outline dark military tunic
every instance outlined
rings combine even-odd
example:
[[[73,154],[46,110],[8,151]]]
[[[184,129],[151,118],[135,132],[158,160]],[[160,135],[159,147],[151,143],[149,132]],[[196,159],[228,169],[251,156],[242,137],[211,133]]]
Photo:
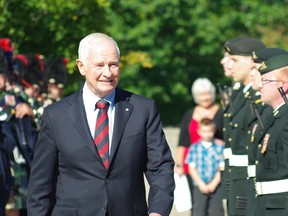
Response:
[[[254,184],[255,184],[256,168],[255,163],[256,159],[256,155],[258,148],[258,144],[263,128],[265,124],[265,120],[267,117],[268,113],[272,114],[272,107],[262,103],[259,92],[256,92],[251,98],[251,106],[253,113],[252,117],[248,124],[248,132],[250,139],[247,149],[248,157],[248,164],[247,171],[248,175],[247,182],[247,197],[246,216],[252,216],[256,215],[256,194]],[[258,117],[256,116],[258,112]]]
[[[253,114],[251,109],[249,97],[255,93],[255,92],[252,88],[247,86],[244,93],[242,90],[241,96],[235,105],[235,109],[230,122],[230,135],[229,139],[232,151],[232,155],[229,159],[230,186],[228,209],[229,215],[246,215],[247,195],[246,189],[247,183],[247,167],[248,163],[247,148],[249,137],[248,132],[248,126]]]
[[[256,182],[255,187],[257,195],[256,201],[257,215],[280,216],[288,215],[288,139],[288,120],[287,116],[288,112],[288,108],[284,103],[282,106],[268,116],[265,126],[260,138],[256,160]]]
[[[241,100],[242,96],[243,85],[239,83],[236,83],[233,87],[231,96],[229,102],[229,103],[225,108],[224,112],[223,127],[223,136],[225,144],[224,154],[225,160],[225,169],[222,173],[223,191],[223,199],[228,199],[228,195],[230,190],[229,166],[229,158],[232,152],[230,142],[231,142],[230,137],[230,125],[231,117],[234,112],[235,107],[237,107],[238,101]]]

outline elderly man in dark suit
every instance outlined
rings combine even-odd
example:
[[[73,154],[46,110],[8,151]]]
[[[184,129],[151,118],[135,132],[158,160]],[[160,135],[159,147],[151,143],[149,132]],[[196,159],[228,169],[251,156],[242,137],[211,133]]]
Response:
[[[44,216],[48,215],[57,216],[148,216],[168,216],[172,208],[174,187],[173,170],[174,162],[163,132],[160,117],[153,100],[116,88],[119,81],[119,61],[120,51],[115,41],[110,37],[101,33],[94,33],[85,37],[79,44],[79,58],[76,62],[80,72],[86,78],[86,82],[78,92],[45,108],[42,120],[42,126],[36,146],[28,192],[28,216]],[[149,196],[147,204],[143,174],[145,174],[150,186]]]

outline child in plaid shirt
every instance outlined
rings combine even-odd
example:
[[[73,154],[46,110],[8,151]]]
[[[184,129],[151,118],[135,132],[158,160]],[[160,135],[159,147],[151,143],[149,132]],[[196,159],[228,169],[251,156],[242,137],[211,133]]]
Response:
[[[221,182],[220,171],[224,169],[224,164],[223,151],[224,147],[223,143],[218,140],[214,140],[214,135],[216,128],[215,124],[211,119],[205,118],[200,121],[198,127],[198,134],[200,135],[200,139],[195,145],[191,145],[186,160],[187,164],[189,164],[189,171],[191,176],[193,180],[193,216],[223,216],[224,214],[222,205],[220,184]]]

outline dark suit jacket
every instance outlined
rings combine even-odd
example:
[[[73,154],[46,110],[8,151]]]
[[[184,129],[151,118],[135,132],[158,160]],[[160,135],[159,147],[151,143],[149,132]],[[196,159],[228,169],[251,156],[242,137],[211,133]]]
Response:
[[[173,170],[174,162],[163,132],[159,114],[153,101],[144,97],[116,88],[115,105],[115,117],[113,137],[108,172],[104,167],[95,147],[89,130],[82,98],[82,90],[46,108],[42,118],[42,126],[36,146],[28,192],[28,216],[104,216],[108,205],[109,216],[145,216],[150,212],[156,212],[168,216],[172,208],[174,187]],[[147,206],[143,174],[144,172],[150,184],[150,191]]]

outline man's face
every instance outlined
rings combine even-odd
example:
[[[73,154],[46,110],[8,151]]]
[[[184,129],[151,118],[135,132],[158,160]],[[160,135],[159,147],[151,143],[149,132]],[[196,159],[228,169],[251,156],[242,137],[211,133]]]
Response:
[[[279,98],[281,101],[281,96],[278,89],[282,85],[283,81],[282,83],[278,77],[277,78],[276,70],[262,75],[261,77],[261,81],[259,86],[261,94],[261,100],[265,103],[275,108],[278,104]]]
[[[249,83],[250,81],[250,77],[249,76],[251,71],[253,67],[253,62],[252,58],[247,56],[231,55],[231,59],[232,59],[234,63],[232,68],[233,74],[233,80],[236,82],[241,82],[245,84],[245,85]]]
[[[232,71],[233,61],[231,59],[229,54],[227,53],[229,52],[225,52],[223,57],[220,62],[223,67],[224,73],[225,76],[228,77],[232,77]]]
[[[261,64],[259,63],[254,63],[254,66],[252,70],[251,74],[254,78],[254,80],[252,84],[252,88],[257,91],[259,90],[259,87],[261,83],[261,75],[258,70],[258,68],[259,68]]]
[[[120,72],[119,67],[119,62],[117,49],[112,42],[107,42],[105,44],[90,48],[86,62],[83,62],[77,59],[77,64],[80,71],[81,75],[85,76],[88,88],[96,95],[101,98],[102,98],[110,94],[116,87],[119,81]]]

